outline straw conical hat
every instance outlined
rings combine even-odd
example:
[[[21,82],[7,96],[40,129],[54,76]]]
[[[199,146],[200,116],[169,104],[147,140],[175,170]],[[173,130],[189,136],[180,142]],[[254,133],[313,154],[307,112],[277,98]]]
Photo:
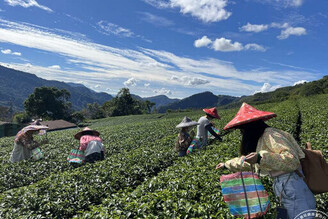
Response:
[[[224,128],[224,130],[230,129],[244,124],[259,120],[263,120],[264,121],[272,118],[277,116],[276,114],[272,112],[260,111],[246,103],[243,103],[236,115]]]
[[[176,128],[180,128],[194,126],[199,125],[199,123],[191,120],[190,118],[185,116],[183,120],[176,126]]]

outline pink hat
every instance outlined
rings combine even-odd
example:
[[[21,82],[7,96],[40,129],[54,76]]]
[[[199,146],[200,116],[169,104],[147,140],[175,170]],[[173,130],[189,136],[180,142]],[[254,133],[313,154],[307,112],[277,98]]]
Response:
[[[86,134],[91,132],[93,134],[91,135],[98,136],[101,134],[97,131],[93,130],[92,130],[88,127],[85,128],[81,131],[75,134],[74,137],[74,138],[79,140],[82,136]]]
[[[219,115],[218,115],[216,107],[212,107],[214,108],[207,109],[203,109],[204,112],[212,116],[213,117],[217,118],[219,121],[220,117]]]
[[[259,120],[263,120],[264,121],[272,118],[277,116],[275,113],[271,112],[261,111],[251,106],[246,103],[243,103],[236,115],[224,128],[224,130],[227,130],[244,124]]]

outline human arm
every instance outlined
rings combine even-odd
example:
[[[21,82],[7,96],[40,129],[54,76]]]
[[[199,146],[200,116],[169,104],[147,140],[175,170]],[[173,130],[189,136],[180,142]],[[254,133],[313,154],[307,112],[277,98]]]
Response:
[[[260,164],[261,169],[268,171],[276,171],[291,172],[297,169],[300,165],[299,157],[297,151],[297,147],[299,147],[296,142],[290,140],[290,137],[288,133],[283,134],[279,132],[268,132],[270,133],[265,133],[260,142],[263,146],[261,148],[258,152],[261,157]]]
[[[220,141],[222,141],[222,138],[215,132],[214,131],[212,128],[213,124],[211,123],[210,123],[206,125],[205,128],[207,131],[211,133],[214,137]]]

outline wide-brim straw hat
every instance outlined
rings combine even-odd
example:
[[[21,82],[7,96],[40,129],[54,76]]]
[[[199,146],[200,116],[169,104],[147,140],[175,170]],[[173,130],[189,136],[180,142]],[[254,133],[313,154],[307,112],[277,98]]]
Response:
[[[47,130],[49,127],[42,125],[29,125],[27,126],[22,129],[16,134],[15,139],[16,141],[20,136],[24,135],[29,132],[44,130]]]
[[[272,118],[277,116],[275,113],[271,112],[257,110],[257,109],[253,107],[246,103],[243,103],[236,115],[224,128],[224,130],[227,130],[233,128],[238,128],[238,126],[252,122],[259,120],[263,120],[264,121]]]
[[[211,115],[213,117],[218,119],[219,121],[220,117],[219,115],[218,115],[216,107],[212,107],[214,108],[204,109],[202,110],[207,114]]]
[[[189,118],[190,117],[185,116],[181,122],[175,127],[177,128],[181,128],[194,126],[199,125],[199,123],[194,121]]]
[[[87,127],[85,128],[81,131],[79,132],[74,135],[74,138],[79,140],[83,135],[90,133],[92,133],[92,135],[97,136],[101,135],[100,134],[98,131],[90,129],[91,128]]]

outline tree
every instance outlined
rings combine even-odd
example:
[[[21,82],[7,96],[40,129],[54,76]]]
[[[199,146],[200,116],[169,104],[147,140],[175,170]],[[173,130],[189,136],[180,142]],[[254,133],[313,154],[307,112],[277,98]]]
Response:
[[[116,97],[111,100],[104,103],[102,107],[105,112],[107,116],[119,116],[135,114],[140,114],[148,112],[149,113],[151,112],[152,108],[155,104],[149,101],[145,101],[145,102],[137,100],[132,97],[128,88],[122,88],[118,93]]]
[[[83,110],[86,117],[86,118],[91,119],[98,119],[103,118],[105,117],[105,113],[104,111],[99,104],[95,102],[96,103],[91,104],[87,104],[87,108]]]
[[[70,98],[70,94],[68,90],[64,89],[58,89],[54,87],[38,87],[40,88],[35,88],[34,92],[25,100],[24,105],[25,110],[27,114],[31,116],[35,116],[47,119],[66,119],[70,118],[71,104],[68,100]]]

